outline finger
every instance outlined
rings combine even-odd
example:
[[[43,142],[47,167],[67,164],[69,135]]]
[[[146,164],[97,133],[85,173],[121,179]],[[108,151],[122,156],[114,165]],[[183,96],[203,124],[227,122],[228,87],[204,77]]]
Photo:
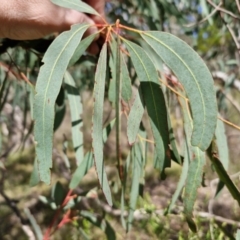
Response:
[[[83,1],[85,2],[94,8],[100,15],[104,17],[105,16],[104,12],[105,14],[104,8],[105,10],[105,0],[97,0],[99,1],[93,0],[87,0]]]
[[[98,30],[96,26],[94,26],[95,24],[95,22],[90,18],[86,15],[82,13],[78,13],[80,12],[74,10],[66,9],[64,20],[60,27],[62,29],[59,31],[64,31],[70,29],[71,25],[75,24],[84,23],[88,23],[91,25],[92,25],[86,32],[86,36],[90,35],[91,34],[97,33]]]
[[[103,24],[105,23],[104,18],[105,20],[105,10],[104,12],[105,6],[105,0],[98,0],[100,1],[92,0],[86,0],[83,2],[85,2],[95,9],[101,16],[101,17],[95,15],[91,15],[92,20],[96,23],[99,24]]]

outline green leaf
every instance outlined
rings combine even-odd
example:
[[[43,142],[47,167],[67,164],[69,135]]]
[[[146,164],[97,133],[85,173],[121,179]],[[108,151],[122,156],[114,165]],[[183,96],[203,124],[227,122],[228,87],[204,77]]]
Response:
[[[66,193],[61,183],[58,181],[59,182],[55,182],[57,183],[53,186],[51,196],[54,201],[58,207],[59,206],[62,204],[62,203],[65,197]]]
[[[132,150],[132,182],[130,196],[129,208],[129,212],[127,224],[127,232],[129,232],[131,230],[133,218],[135,216],[133,215],[136,208],[137,201],[139,193],[139,185],[141,174],[142,168],[141,170],[142,160],[142,156],[141,151],[142,153],[141,147],[139,143],[135,144]]]
[[[161,170],[165,167],[171,165],[167,155],[169,151],[168,144],[169,141],[168,136],[168,127],[167,122],[166,107],[165,102],[162,91],[159,84],[158,75],[154,65],[149,57],[142,48],[137,45],[126,40],[123,41],[125,42],[135,69],[137,73],[139,79],[141,83],[140,86],[144,97],[144,101],[147,109],[150,120],[152,130],[156,146],[156,151]]]
[[[70,61],[68,66],[73,66],[79,59],[87,49],[93,41],[95,38],[97,34],[98,33],[94,34],[93,34],[87,37],[81,41],[81,44],[79,44],[72,57]]]
[[[237,232],[236,236],[236,240],[240,240],[240,229],[238,229]]]
[[[132,95],[132,93],[131,78],[130,80],[128,69],[123,55],[121,51],[120,53],[121,57],[121,75],[122,91],[122,98],[127,102],[131,99]]]
[[[149,57],[146,53],[141,47],[134,43],[124,39],[124,41],[128,50],[135,69],[139,78],[140,82],[153,82],[157,84],[159,83],[158,76],[156,69],[154,65]]]
[[[126,230],[127,228],[125,217],[124,215],[125,211],[125,195],[127,183],[127,176],[129,176],[128,171],[129,173],[129,167],[131,159],[131,152],[130,152],[125,163],[124,168],[124,177],[122,186],[121,195],[121,223],[124,229]]]
[[[62,106],[57,106],[56,104],[55,109],[54,125],[54,131],[56,131],[61,125],[65,116],[66,111],[66,107],[64,103]]]
[[[25,208],[24,211],[26,215],[30,222],[36,236],[37,240],[42,240],[43,238],[43,234],[42,234],[40,226],[38,225],[34,217],[31,213],[29,209],[27,208]]]
[[[88,171],[93,165],[93,154],[90,152],[88,152],[85,156],[83,160],[79,165],[73,175],[69,185],[69,188],[72,189],[76,188]],[[115,123],[115,119],[113,119],[103,130],[103,140],[104,144],[106,142],[111,131]]]
[[[54,210],[58,209],[57,208],[57,205],[56,204],[53,200],[41,195],[37,198],[41,201],[41,202],[47,205],[53,209]]]
[[[218,152],[219,158],[221,161],[226,171],[228,170],[229,160],[228,146],[227,139],[225,132],[225,128],[223,123],[222,121],[218,119],[215,133],[216,141]],[[219,194],[224,187],[226,185],[221,181],[219,181],[218,185],[216,190],[215,197]]]
[[[192,218],[192,214],[195,201],[197,197],[197,191],[198,189],[201,185],[203,173],[203,168],[205,165],[206,161],[205,157],[205,153],[196,147],[192,148],[193,158],[190,164],[188,172],[188,175],[185,188],[184,199],[184,212],[187,218],[188,222],[194,222],[190,219]]]
[[[170,213],[174,206],[181,193],[182,190],[185,184],[185,182],[187,178],[189,165],[190,159],[189,152],[187,150],[188,147],[186,143],[185,152],[184,160],[183,164],[182,171],[180,178],[178,182],[177,187],[172,197],[170,204],[167,209],[166,213]]]
[[[136,94],[136,96],[132,106],[131,107],[130,112],[128,117],[127,126],[127,135],[129,144],[132,145],[136,140],[140,125],[144,112],[144,107],[142,101],[140,97],[140,88]]]
[[[93,165],[93,156],[91,152],[87,152],[85,156],[83,160],[84,161],[81,161],[76,170],[72,176],[69,186],[70,189],[74,189],[78,186],[82,179],[86,174],[88,171]]]
[[[96,15],[100,16],[100,14],[94,9],[90,6],[84,2],[77,0],[51,0],[51,2],[59,6],[72,9],[77,11],[87,13]]]
[[[178,150],[177,144],[175,136],[172,125],[171,118],[169,103],[168,98],[169,100],[167,88],[163,88],[166,86],[162,85],[162,90],[164,95],[166,106],[166,112],[167,116],[168,124],[169,140],[171,148],[170,151],[171,159],[177,163],[181,165],[182,165],[182,160]],[[161,76],[166,80],[164,75],[162,72]],[[159,63],[158,63],[158,65],[164,65]],[[158,58],[160,59],[159,55]]]
[[[218,154],[221,161],[226,171],[228,168],[229,162],[229,158],[228,147],[227,138],[225,133],[225,129],[224,125],[222,121],[218,119],[217,124],[216,130],[215,132],[217,148],[218,148]]]
[[[63,76],[68,65],[69,61],[78,45],[84,33],[89,26],[88,24],[82,24],[80,25],[74,25],[71,30],[63,33],[56,38],[47,51],[43,59],[44,65],[41,67],[36,86],[36,94],[34,100],[34,104],[33,115],[35,122],[34,134],[36,143],[36,153],[38,161],[38,165],[40,180],[50,185],[50,169],[52,166],[52,146],[54,115],[54,107],[62,82]]]
[[[151,82],[149,83],[145,82],[141,82],[140,87],[141,87],[144,100],[150,119],[151,126],[156,146],[156,152],[158,157],[157,159],[160,170],[163,171],[167,167],[171,167],[170,155],[170,151],[168,146],[169,142],[168,122],[167,115],[167,111],[164,96],[160,86],[158,84]]]
[[[164,70],[164,64],[162,60],[159,56],[149,45],[144,39],[139,39],[139,44],[140,42],[141,46],[145,51],[148,55],[152,61],[157,71],[159,72],[162,79],[165,79]]]
[[[78,166],[82,162],[84,158],[83,141],[83,134],[81,130],[83,123],[81,117],[80,117],[83,111],[82,107],[81,98],[78,90],[76,87],[74,80],[71,75],[67,72],[66,71],[64,79],[65,81],[65,86],[68,94],[67,94],[69,102],[70,111],[71,115],[72,127],[71,129],[72,133],[73,146],[76,154],[77,164]]]
[[[240,193],[236,186],[235,185],[232,181],[228,174],[224,168],[221,162],[216,155],[213,155],[210,159],[220,179],[226,186],[234,199],[238,202],[238,203],[240,207]]]
[[[166,64],[174,73],[178,78],[178,79],[183,86],[189,99],[193,118],[193,132],[191,141],[193,146],[197,146],[203,151],[207,149],[210,144],[214,134],[217,120],[217,110],[215,93],[212,76],[208,69],[198,54],[183,41],[168,33],[149,31],[147,32],[142,32],[141,35]]]
[[[85,218],[93,224],[101,229],[106,235],[106,239],[109,240],[115,240],[116,238],[116,234],[114,230],[111,226],[108,221],[104,219],[98,218],[93,214],[87,211],[81,211],[80,214],[82,216]]]
[[[93,151],[96,169],[100,185],[102,189],[107,201],[109,205],[112,205],[112,200],[111,193],[108,182],[106,174],[104,169],[103,154],[103,138],[102,140],[103,132],[103,117],[104,97],[104,93],[106,76],[106,72],[107,66],[106,68],[107,56],[107,44],[105,43],[102,48],[98,62],[95,76],[94,95],[94,104],[93,121],[92,134],[93,142],[92,140]]]
[[[190,139],[192,134],[193,128],[193,123],[191,118],[189,106],[187,101],[181,97],[178,98],[182,107],[184,122],[184,129],[186,137],[186,143],[185,156],[188,158],[184,158],[184,162],[189,160],[189,166],[185,188],[183,203],[184,201],[184,212],[189,226],[193,232],[197,231],[196,225],[192,219],[192,214],[194,205],[197,195],[197,191],[201,184],[202,180],[203,173],[203,169],[206,163],[205,152],[201,151],[198,147],[191,146]]]

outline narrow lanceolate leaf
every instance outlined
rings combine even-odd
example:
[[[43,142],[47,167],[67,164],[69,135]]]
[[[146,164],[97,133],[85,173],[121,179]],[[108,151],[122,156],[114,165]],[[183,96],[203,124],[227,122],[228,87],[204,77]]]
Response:
[[[169,105],[167,93],[166,89],[162,88],[165,100],[167,106],[166,110],[168,123],[169,139],[171,148],[170,152],[171,154],[171,159],[177,163],[181,165],[182,165],[182,160],[177,147],[177,144],[174,132],[173,130],[171,118]],[[165,77],[163,73],[163,70],[161,70],[161,77]],[[158,65],[164,65],[159,63],[158,63]],[[159,55],[158,58],[159,59],[160,59]]]
[[[142,160],[142,156],[141,152],[142,152],[140,143],[136,143],[138,144],[135,144],[132,150],[132,182],[130,195],[129,212],[127,224],[127,231],[130,231],[131,229],[133,219],[134,215],[133,215],[136,208],[137,201],[139,193],[139,185],[141,174],[142,168],[141,170]]]
[[[183,160],[185,161],[189,161],[189,166],[185,188],[184,197],[184,211],[188,224],[192,231],[196,232],[196,226],[192,218],[192,214],[194,205],[197,195],[197,191],[201,184],[202,180],[203,173],[203,169],[206,163],[205,152],[201,151],[198,147],[191,146],[190,142],[191,134],[192,136],[193,125],[187,101],[181,97],[178,98],[182,107],[183,116],[184,120],[184,128],[186,139],[186,147],[185,152],[186,150],[185,156],[188,157]]]
[[[218,119],[215,133],[217,148],[218,155],[220,160],[223,165],[225,170],[227,171],[228,170],[229,160],[228,146],[227,142],[227,138],[225,133],[225,129],[224,125],[222,121]],[[215,198],[220,193],[223,188],[224,188],[225,184],[220,180],[216,189]],[[216,142],[214,141],[213,141],[214,143]]]
[[[50,185],[50,169],[52,166],[52,140],[53,134],[54,112],[54,105],[62,83],[63,76],[70,60],[82,37],[84,33],[89,26],[88,24],[82,24],[80,25],[74,25],[71,30],[63,33],[57,38],[53,42],[46,53],[43,59],[44,65],[41,67],[36,86],[36,94],[34,100],[34,104],[33,115],[35,122],[34,134],[36,143],[36,153],[38,161],[38,165],[40,180]]]
[[[122,87],[122,96],[123,100],[127,102],[131,99],[132,95],[131,80],[129,76],[129,74],[127,66],[123,55],[121,51],[121,71]]]
[[[170,213],[172,209],[173,209],[176,202],[180,195],[185,184],[185,182],[187,178],[189,165],[190,159],[189,152],[187,150],[188,147],[186,143],[185,152],[184,160],[183,164],[182,171],[180,178],[178,182],[177,187],[173,195],[169,206],[167,210],[167,213]]]
[[[93,156],[92,152],[87,152],[89,153],[86,153],[83,160],[78,166],[73,175],[69,185],[69,188],[72,189],[76,188],[81,181],[83,177],[87,174],[88,170],[92,167],[94,163]],[[111,131],[115,123],[115,119],[113,119],[103,130],[103,140],[104,144],[106,142]]]
[[[236,236],[236,240],[240,240],[240,229],[238,229],[237,232]]]
[[[157,155],[159,164],[162,171],[165,166],[169,165],[168,157],[167,155],[169,151],[168,145],[169,141],[168,136],[168,126],[167,121],[166,108],[164,99],[162,91],[159,84],[158,75],[154,65],[149,57],[142,48],[137,45],[126,40],[123,41],[125,42],[135,69],[137,73],[139,79],[141,83],[140,85],[144,100],[150,119],[151,126],[156,146]]]
[[[95,38],[97,34],[98,33],[94,34],[93,34],[87,37],[81,41],[81,44],[79,44],[72,57],[69,63],[69,66],[71,66],[75,64],[87,49],[93,41]]]
[[[225,129],[224,125],[222,121],[218,119],[217,124],[216,130],[215,132],[216,142],[218,150],[219,159],[220,159],[226,171],[228,169],[229,161],[229,156],[228,147],[227,138],[225,133]]]
[[[231,179],[226,171],[223,166],[221,162],[215,154],[210,158],[210,159],[213,164],[214,168],[216,171],[220,179],[226,186],[234,199],[238,202],[238,203],[240,207],[240,193],[238,189]]]
[[[68,97],[71,116],[72,128],[71,127],[73,146],[76,154],[77,164],[78,166],[82,162],[84,157],[83,146],[83,134],[81,129],[83,125],[83,123],[81,117],[80,117],[82,113],[82,105],[80,96],[75,84],[74,80],[71,75],[67,72],[66,72],[64,77],[66,90],[67,90],[67,95]]]
[[[189,226],[193,222],[192,219],[192,214],[195,201],[197,197],[197,191],[201,184],[202,180],[203,172],[203,168],[205,165],[206,161],[205,156],[205,152],[201,151],[199,148],[195,147],[192,150],[193,157],[194,157],[190,163],[187,180],[186,183],[184,197],[184,212],[187,218],[188,223],[190,223]]]
[[[42,234],[40,226],[38,225],[36,220],[28,208],[25,208],[24,211],[26,215],[30,222],[36,236],[36,239],[38,240],[42,240],[43,238],[43,234]]]
[[[122,186],[121,195],[121,223],[124,229],[126,230],[127,228],[126,222],[124,214],[125,214],[125,195],[127,184],[127,176],[129,176],[128,171],[129,173],[129,167],[131,159],[131,155],[132,153],[130,152],[125,163],[124,168],[124,178]]]
[[[130,112],[128,117],[127,128],[127,135],[129,143],[131,146],[136,140],[137,136],[144,112],[144,108],[140,95],[140,88],[139,90],[136,94],[136,96],[132,106],[131,107]]]
[[[87,4],[86,3],[79,0],[52,0],[50,1],[57,5],[63,7],[68,8],[81,12],[97,15],[99,16],[99,13],[97,11]]]
[[[211,74],[203,61],[195,51],[189,47],[186,43],[174,36],[168,33],[149,31],[147,32],[142,32],[141,35],[153,49],[162,59],[174,73],[183,86],[189,99],[193,118],[193,132],[191,140],[193,146],[197,146],[203,151],[207,149],[210,144],[214,134],[217,120],[217,110],[215,93]]]
[[[141,85],[142,92],[150,120],[152,130],[154,138],[156,145],[156,150],[158,158],[159,166],[161,171],[167,167],[171,167],[170,156],[170,151],[168,146],[169,140],[168,124],[167,113],[164,96],[160,86],[158,84],[154,83],[141,82],[140,87]]]
[[[105,82],[106,76],[106,72],[107,66],[106,68],[107,56],[107,44],[105,43],[102,48],[98,62],[95,76],[94,95],[94,104],[93,123],[92,134],[93,142],[92,142],[95,164],[99,182],[104,194],[109,205],[112,205],[112,201],[111,194],[106,174],[104,169],[103,154],[103,116],[104,98]]]
[[[84,176],[85,176],[88,171],[93,165],[93,156],[91,152],[88,152],[77,168],[75,172],[74,172],[70,182],[69,187],[71,189],[75,189],[81,181]]]

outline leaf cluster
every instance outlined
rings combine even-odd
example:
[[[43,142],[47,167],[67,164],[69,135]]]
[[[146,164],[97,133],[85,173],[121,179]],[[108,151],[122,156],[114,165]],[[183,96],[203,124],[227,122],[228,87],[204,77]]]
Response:
[[[179,198],[183,198],[183,213],[192,231],[197,231],[193,211],[198,189],[204,181],[204,169],[209,159],[220,179],[216,193],[216,197],[225,185],[239,204],[240,194],[227,172],[228,166],[228,152],[224,126],[218,114],[216,95],[212,76],[208,68],[200,56],[184,41],[172,34],[158,30],[163,29],[168,15],[174,14],[179,17],[179,21],[184,22],[173,0],[171,8],[166,11],[166,1],[142,1],[138,9],[134,1],[125,1],[116,22],[112,24],[106,23],[98,25],[99,32],[83,39],[84,34],[91,25],[87,24],[76,24],[69,30],[59,35],[54,41],[46,39],[47,50],[43,57],[35,88],[31,85],[29,92],[33,99],[31,105],[34,123],[34,136],[36,148],[36,156],[30,184],[35,185],[41,181],[50,184],[51,179],[53,139],[54,131],[60,126],[66,113],[65,98],[69,103],[72,126],[72,140],[75,153],[77,167],[71,178],[68,186],[69,192],[65,192],[61,184],[57,183],[53,188],[51,199],[41,199],[52,208],[66,211],[61,226],[70,221],[76,223],[73,214],[75,208],[82,198],[74,198],[73,192],[90,169],[94,166],[96,171],[100,188],[107,202],[111,206],[115,205],[117,201],[112,194],[112,184],[108,179],[103,149],[111,131],[115,130],[117,176],[121,186],[121,196],[120,200],[121,214],[121,222],[126,231],[130,231],[132,226],[135,213],[145,180],[145,171],[146,163],[151,156],[153,166],[158,169],[160,178],[164,180],[167,176],[166,169],[171,167],[172,161],[176,162],[182,169],[179,181],[165,214],[171,214]],[[104,40],[98,58],[90,57],[88,68],[94,70],[93,91],[93,107],[91,136],[92,140],[91,150],[85,153],[82,129],[83,125],[81,114],[83,114],[82,98],[75,80],[80,77],[70,73],[67,69],[77,63],[81,63],[87,49],[96,38],[97,33],[101,35]],[[215,42],[222,47],[224,43],[218,30],[218,26],[212,25],[208,28],[204,28],[200,31],[196,48],[211,59],[213,54],[208,52],[207,46],[202,46],[204,33],[214,33],[214,37],[208,39],[209,43],[216,46]],[[180,144],[176,141],[174,123],[171,114],[171,101],[173,95],[181,109],[184,137]],[[81,211],[79,216],[89,221],[103,230],[112,240],[116,237],[113,230],[108,222],[87,211]],[[96,11],[83,2],[76,0],[52,0],[54,4],[90,14],[99,15]],[[126,133],[129,147],[126,160],[121,151],[123,120],[127,126]],[[129,15],[129,8],[134,10],[134,16],[144,13],[146,17],[142,22],[148,25],[153,31],[143,28],[144,24],[139,24],[139,31],[134,24],[134,17]],[[115,112],[114,117],[104,122],[104,109],[106,100],[110,102]],[[38,41],[30,44],[31,48],[40,52]],[[191,6],[186,3],[182,10],[187,13]],[[14,46],[20,43],[6,41],[6,46]],[[42,237],[38,226],[33,222],[38,235]],[[124,14],[128,14],[129,23],[123,18]],[[113,8],[117,13],[118,5],[113,4]],[[146,118],[149,123],[151,130],[147,129]],[[167,67],[172,74],[164,73]],[[32,219],[30,213],[26,211],[27,216]],[[229,40],[229,34],[225,34],[226,39]],[[1,51],[5,51],[4,43]],[[125,197],[129,191],[129,199]],[[28,48],[28,42],[24,46]]]

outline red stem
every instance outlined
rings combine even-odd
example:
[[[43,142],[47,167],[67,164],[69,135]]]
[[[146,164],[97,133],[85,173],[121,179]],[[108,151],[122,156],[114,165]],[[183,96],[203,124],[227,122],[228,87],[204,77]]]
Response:
[[[71,189],[70,189],[67,194],[63,202],[59,208],[58,208],[50,225],[45,233],[43,240],[49,240],[51,235],[57,230],[56,229],[55,227],[54,231],[51,233],[52,229],[60,214],[62,210],[66,205],[70,199],[70,195],[71,195],[73,190]]]

